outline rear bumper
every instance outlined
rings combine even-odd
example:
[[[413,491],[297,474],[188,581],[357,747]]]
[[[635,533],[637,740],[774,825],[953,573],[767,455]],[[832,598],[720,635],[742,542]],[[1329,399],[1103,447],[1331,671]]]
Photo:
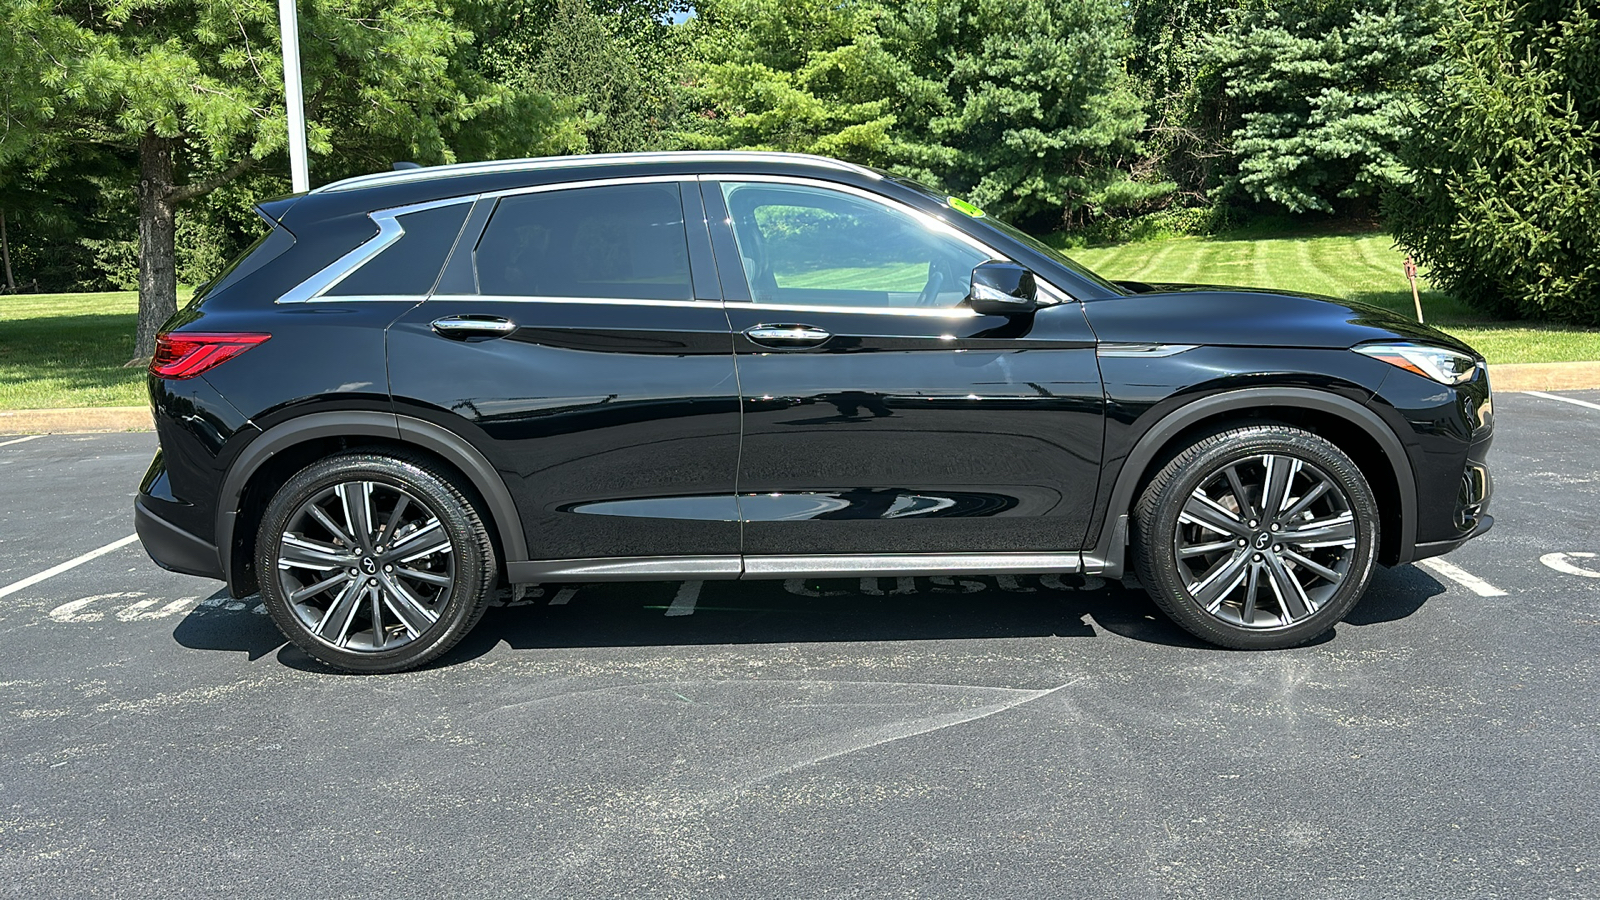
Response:
[[[137,533],[144,548],[153,561],[163,568],[180,573],[222,580],[224,577],[217,548],[151,512],[140,497],[135,503],[135,523]]]

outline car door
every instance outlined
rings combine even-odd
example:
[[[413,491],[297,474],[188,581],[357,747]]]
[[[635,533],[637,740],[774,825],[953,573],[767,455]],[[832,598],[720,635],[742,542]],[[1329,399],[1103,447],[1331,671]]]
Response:
[[[937,217],[859,188],[804,179],[728,176],[702,181],[733,331],[744,412],[744,436],[738,483],[747,573],[803,571],[806,566],[764,557],[807,555],[836,558],[816,561],[819,568],[878,568],[862,555],[1078,551],[1084,539],[1099,469],[1103,431],[1102,396],[1094,340],[1079,305],[1047,285],[1042,290],[1062,302],[1024,317],[980,315],[963,305],[974,265],[1000,255]]]
[[[389,332],[390,381],[398,413],[442,423],[478,447],[500,472],[517,504],[532,560],[594,559],[611,575],[738,574],[739,526],[734,497],[740,413],[728,323],[721,307],[697,185],[674,178],[634,178],[524,189],[478,198],[432,296],[397,320]],[[520,579],[582,574],[583,566],[518,567]]]

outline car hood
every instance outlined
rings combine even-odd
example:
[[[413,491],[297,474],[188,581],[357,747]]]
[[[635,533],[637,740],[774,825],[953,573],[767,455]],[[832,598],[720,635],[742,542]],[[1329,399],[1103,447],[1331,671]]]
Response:
[[[1376,340],[1400,340],[1425,342],[1471,353],[1471,348],[1455,338],[1386,309],[1358,302],[1317,295],[1250,288],[1191,284],[1122,282],[1134,294],[1089,302],[1084,309],[1099,339],[1104,342],[1158,343],[1319,348],[1344,348]]]

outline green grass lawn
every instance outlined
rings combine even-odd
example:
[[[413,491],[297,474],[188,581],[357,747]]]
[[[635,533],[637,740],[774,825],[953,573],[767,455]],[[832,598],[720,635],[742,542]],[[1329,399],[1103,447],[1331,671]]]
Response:
[[[132,357],[138,305],[136,292],[16,295],[0,296],[0,410],[63,407],[134,406],[146,404],[143,367],[121,368]]]
[[[800,272],[776,272],[774,278],[779,288],[876,291],[917,293],[924,289],[928,280],[928,263],[908,263],[865,268],[859,267],[824,268]]]
[[[1403,254],[1393,248],[1387,234],[1371,234],[1234,238],[1181,238],[1125,244],[1106,248],[1068,249],[1068,254],[1108,278],[1158,282],[1180,282],[1248,286],[1317,293],[1366,302],[1414,317],[1414,302],[1402,273]],[[1567,326],[1494,320],[1430,288],[1419,278],[1425,321],[1462,339],[1485,355],[1491,363],[1510,363],[1600,360],[1600,331]]]

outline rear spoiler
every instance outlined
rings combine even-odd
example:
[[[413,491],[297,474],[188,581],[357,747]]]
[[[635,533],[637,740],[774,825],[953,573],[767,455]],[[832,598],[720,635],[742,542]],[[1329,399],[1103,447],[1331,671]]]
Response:
[[[262,201],[255,206],[255,210],[272,225],[277,226],[288,212],[305,194],[301,193],[281,196]]]

